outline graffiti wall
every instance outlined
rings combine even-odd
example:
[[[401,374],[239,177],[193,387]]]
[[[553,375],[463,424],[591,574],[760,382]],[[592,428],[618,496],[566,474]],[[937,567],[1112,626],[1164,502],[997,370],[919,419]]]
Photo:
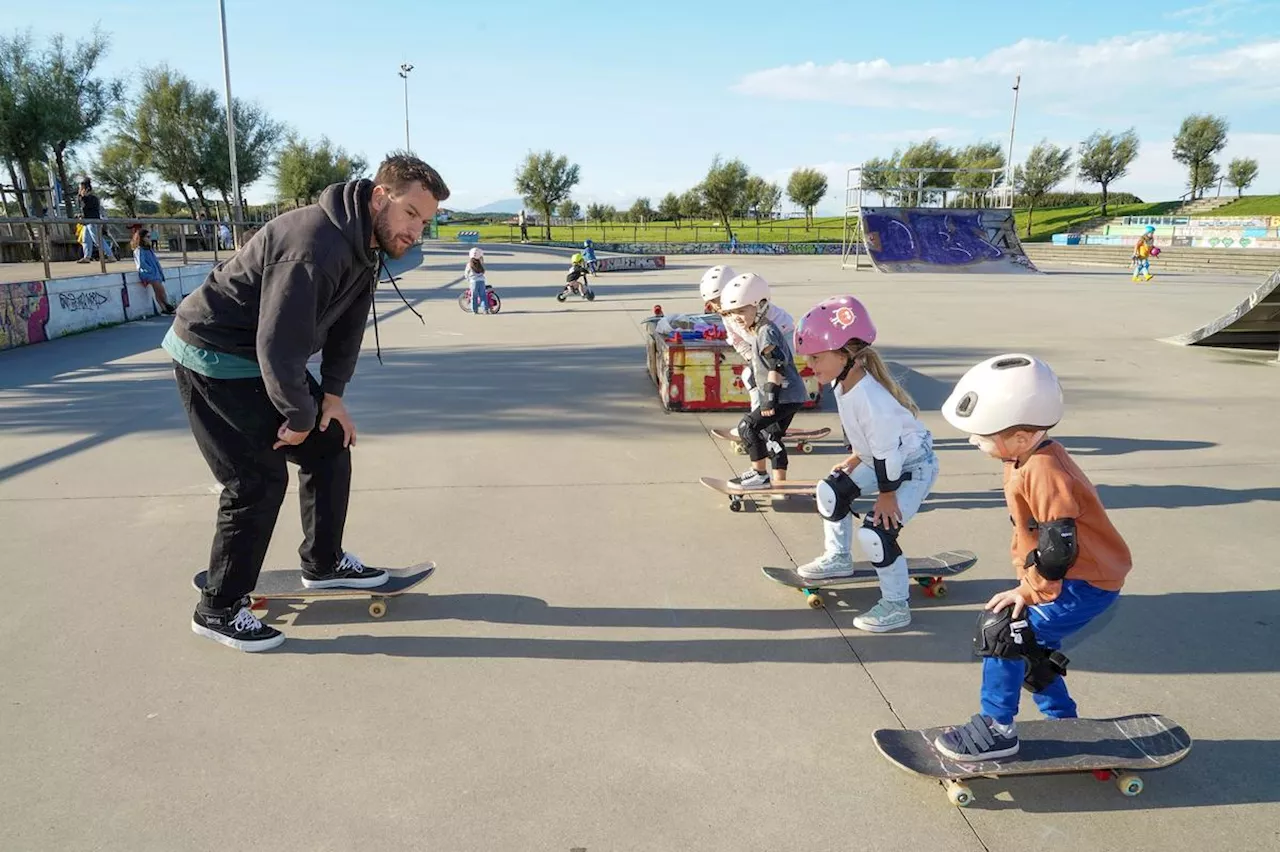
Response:
[[[597,243],[593,244],[597,251],[631,254],[671,255],[692,254],[795,255],[842,255],[841,243],[739,243],[735,250],[729,243],[690,242],[686,243]],[[574,249],[581,248],[578,243],[557,241],[539,244]]]
[[[862,208],[861,215],[864,237],[869,254],[876,268],[883,272],[1034,273],[1038,271],[1027,257],[1017,236],[1012,211],[1007,209],[879,208]]]
[[[1251,217],[1220,217],[1184,218],[1168,222],[1150,222],[1156,229],[1156,245],[1222,249],[1261,248],[1280,249],[1280,216],[1255,216]],[[1145,230],[1145,224],[1136,217],[1127,217],[1119,223],[1106,225],[1100,235],[1087,235],[1086,243],[1111,245],[1132,244]]]
[[[0,283],[0,350],[14,348],[47,340],[46,328],[49,317],[49,303],[43,280],[31,282]]]
[[[0,284],[0,350],[46,341],[70,334],[157,315],[158,311],[150,289],[139,284],[136,271],[27,282]],[[165,267],[167,292],[170,300],[176,302],[201,284],[214,264],[205,263],[181,267]]]
[[[634,255],[632,256],[600,258],[597,262],[597,271],[601,273],[610,272],[651,270],[666,269],[666,257],[661,255]]]

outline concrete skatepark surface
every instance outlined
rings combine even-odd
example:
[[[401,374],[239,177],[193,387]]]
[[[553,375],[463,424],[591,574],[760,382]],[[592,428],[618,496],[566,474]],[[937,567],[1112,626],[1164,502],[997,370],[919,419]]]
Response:
[[[425,326],[384,285],[379,292],[380,367],[371,334],[346,399],[360,429],[347,546],[372,564],[397,566],[433,558],[441,568],[421,593],[397,599],[384,620],[370,620],[361,601],[274,605],[269,618],[289,639],[270,654],[242,655],[190,634],[191,576],[205,565],[217,500],[213,481],[190,436],[160,344],[167,323],[156,318],[0,353],[0,511],[5,579],[0,635],[0,849],[212,850],[247,843],[285,850],[850,850],[1275,849],[1280,842],[1280,622],[1276,570],[1280,370],[1247,352],[1171,347],[1157,339],[1216,315],[1257,286],[1247,279],[1173,274],[1136,286],[1125,271],[1055,271],[1040,276],[892,275],[840,270],[838,259],[678,257],[663,271],[600,277],[596,302],[557,304],[567,252],[486,246],[490,282],[504,298],[500,316],[474,317],[456,308],[465,247],[428,246],[423,266],[399,280]],[[884,350],[925,412],[941,462],[940,482],[901,540],[911,556],[964,547],[981,558],[939,601],[912,592],[913,624],[903,633],[861,634],[850,622],[878,599],[875,585],[839,590],[839,606],[812,612],[800,595],[761,578],[759,565],[805,562],[821,550],[820,522],[812,512],[783,504],[735,515],[697,477],[732,475],[746,464],[707,430],[734,422],[734,415],[664,414],[646,372],[638,323],[658,302],[669,312],[699,309],[695,285],[704,267],[727,260],[773,281],[777,302],[796,316],[825,296],[853,291],[874,311]],[[975,805],[954,809],[938,784],[902,773],[874,752],[874,728],[960,723],[976,712],[980,665],[969,655],[976,612],[993,593],[1013,585],[999,466],[970,447],[936,412],[953,382],[978,359],[1020,349],[1047,357],[1064,381],[1069,412],[1056,434],[1095,481],[1137,564],[1114,611],[1069,647],[1071,689],[1086,716],[1164,713],[1196,740],[1184,762],[1145,776],[1146,792],[1132,800],[1085,774],[974,781]],[[292,567],[300,537],[296,494],[288,496],[266,565]],[[831,441],[809,456],[793,454],[792,477],[819,478],[841,453]],[[830,403],[796,424],[838,427]]]

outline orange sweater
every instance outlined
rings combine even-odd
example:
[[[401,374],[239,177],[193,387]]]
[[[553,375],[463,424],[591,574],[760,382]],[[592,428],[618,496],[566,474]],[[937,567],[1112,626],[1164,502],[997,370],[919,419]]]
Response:
[[[1039,532],[1032,529],[1032,521],[1042,523],[1070,518],[1076,520],[1078,556],[1065,577],[1086,582],[1101,589],[1119,591],[1133,564],[1128,546],[1109,519],[1094,486],[1059,442],[1047,441],[1020,467],[1015,462],[1006,462],[1004,472],[1004,491],[1013,522],[1012,559],[1020,581],[1020,592],[1029,604],[1047,603],[1055,599],[1061,591],[1061,581],[1050,581],[1040,576],[1035,566],[1024,568],[1027,554],[1038,547]]]

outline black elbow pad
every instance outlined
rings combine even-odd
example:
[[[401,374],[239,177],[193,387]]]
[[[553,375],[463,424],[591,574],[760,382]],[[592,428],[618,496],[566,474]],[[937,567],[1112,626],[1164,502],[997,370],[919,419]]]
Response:
[[[1055,581],[1063,579],[1078,557],[1078,546],[1075,520],[1071,518],[1037,524],[1039,537],[1037,549],[1028,555],[1028,565],[1034,564],[1039,574],[1046,580]]]

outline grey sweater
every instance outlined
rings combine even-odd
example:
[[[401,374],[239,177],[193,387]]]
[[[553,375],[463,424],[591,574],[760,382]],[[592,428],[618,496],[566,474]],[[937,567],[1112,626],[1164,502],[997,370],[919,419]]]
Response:
[[[307,431],[316,427],[318,410],[307,383],[306,364],[311,355],[322,351],[321,386],[325,393],[341,396],[355,368],[377,281],[378,252],[369,247],[374,226],[369,208],[373,185],[368,179],[328,186],[321,194],[318,202],[271,219],[234,257],[214,267],[201,285],[180,303],[172,331],[193,346],[254,360],[259,364],[270,400],[295,431]]]

